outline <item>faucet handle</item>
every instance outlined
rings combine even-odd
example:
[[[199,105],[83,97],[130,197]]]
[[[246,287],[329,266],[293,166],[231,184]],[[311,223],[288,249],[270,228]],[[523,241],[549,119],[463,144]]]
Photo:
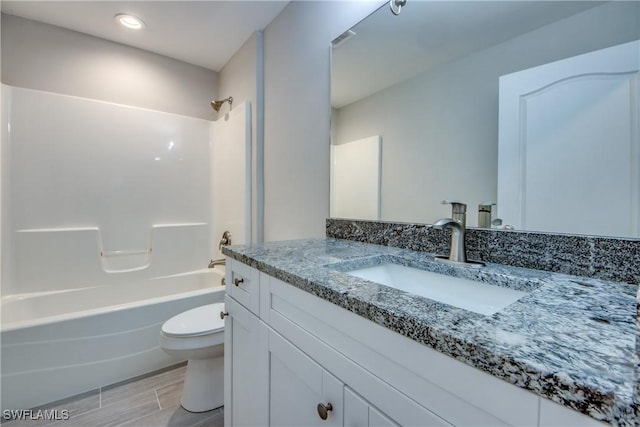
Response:
[[[226,246],[231,245],[232,241],[231,240],[231,233],[228,231],[224,231],[224,232],[220,241],[219,242],[219,250],[221,250],[223,246]]]
[[[494,206],[498,205],[494,202],[483,202],[485,203],[480,203],[478,206],[478,211],[481,212],[485,212],[492,213],[493,209],[493,205]]]
[[[464,203],[460,201],[454,201],[444,200],[440,203],[443,204],[451,204],[452,206],[452,213],[455,214],[464,214],[466,213],[467,205]]]
[[[480,228],[491,228],[492,224],[491,223],[493,215],[493,206],[496,206],[496,203],[492,202],[486,202],[478,204],[478,222],[477,226]]]

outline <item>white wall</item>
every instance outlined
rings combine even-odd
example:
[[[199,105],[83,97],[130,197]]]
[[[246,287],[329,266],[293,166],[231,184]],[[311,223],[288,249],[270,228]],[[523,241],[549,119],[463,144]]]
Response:
[[[309,237],[325,236],[325,220],[329,212],[329,155],[330,133],[330,42],[379,6],[380,2],[355,2],[293,1],[264,31],[265,79],[265,241]]]
[[[232,95],[234,99],[234,105],[240,105],[241,102],[247,101],[251,104],[252,154],[252,222],[252,234],[247,241],[258,241],[257,218],[257,161],[256,157],[257,151],[257,106],[257,83],[258,47],[259,39],[258,34],[253,34],[219,72],[219,91],[221,99]],[[221,113],[226,112],[226,104]]]
[[[459,199],[469,204],[467,225],[477,225],[477,204],[488,201],[496,201],[497,193],[498,107],[498,76],[635,39],[640,36],[638,24],[639,6],[638,2],[619,2],[594,8],[432,70],[336,111],[336,143],[343,143],[373,135],[382,135],[383,144],[382,199],[382,220],[388,220],[430,223],[442,217],[450,216],[450,207],[439,204],[442,199]]]
[[[218,74],[213,71],[142,50],[54,26],[3,14],[1,28],[2,82],[9,85],[101,100],[211,120],[216,117],[208,102],[218,95]]]
[[[255,105],[256,93],[257,38],[254,33],[232,57],[219,72],[219,98],[225,98],[232,95],[234,99],[234,104],[239,104],[244,101],[248,101]],[[220,113],[228,112],[226,103]]]
[[[223,235],[227,230],[231,235],[231,244],[243,244],[251,242],[251,221],[250,210],[251,190],[249,186],[252,179],[251,168],[251,142],[249,129],[251,120],[251,112],[248,102],[242,101],[233,107],[232,111],[226,113],[219,119],[211,124],[211,171],[212,189],[210,205],[212,209],[211,244],[210,254],[214,260],[225,257],[220,250],[219,243]]]

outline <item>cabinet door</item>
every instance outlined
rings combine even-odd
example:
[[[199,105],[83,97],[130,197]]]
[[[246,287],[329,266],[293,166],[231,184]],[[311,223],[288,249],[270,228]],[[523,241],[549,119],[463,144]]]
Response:
[[[379,410],[366,401],[349,388],[345,386],[344,393],[344,427],[396,427],[399,425],[391,420]]]
[[[225,377],[224,381],[225,393],[225,426],[251,426],[266,425],[268,420],[268,371],[267,326],[231,297],[227,295],[225,299],[225,308],[228,314],[225,324]]]
[[[334,377],[325,371],[315,362],[275,332],[269,331],[269,358],[270,378],[269,391],[270,395],[269,410],[269,426],[341,426],[343,421],[342,414],[342,384]],[[319,414],[318,408],[320,404],[332,409],[327,412],[327,418],[323,420]]]

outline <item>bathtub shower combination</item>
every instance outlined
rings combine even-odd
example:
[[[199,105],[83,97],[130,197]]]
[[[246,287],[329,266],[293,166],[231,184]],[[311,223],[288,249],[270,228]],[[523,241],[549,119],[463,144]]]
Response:
[[[250,108],[247,102],[234,108],[223,121],[213,122],[127,106],[2,85],[2,282],[1,327],[2,409],[24,409],[52,402],[178,363],[159,347],[160,328],[167,319],[190,308],[223,301],[224,266],[207,268],[210,258],[221,257],[217,245],[221,230],[229,230],[238,244],[250,235],[246,189],[250,180]]]

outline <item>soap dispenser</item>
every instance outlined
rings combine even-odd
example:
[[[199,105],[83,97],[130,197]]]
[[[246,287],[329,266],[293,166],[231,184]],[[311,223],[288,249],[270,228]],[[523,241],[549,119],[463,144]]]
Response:
[[[492,207],[497,204],[493,202],[486,202],[478,205],[478,228],[492,228]]]
[[[459,201],[454,201],[444,200],[440,203],[445,204],[452,204],[452,213],[451,218],[457,222],[466,230],[466,213],[467,205]]]

